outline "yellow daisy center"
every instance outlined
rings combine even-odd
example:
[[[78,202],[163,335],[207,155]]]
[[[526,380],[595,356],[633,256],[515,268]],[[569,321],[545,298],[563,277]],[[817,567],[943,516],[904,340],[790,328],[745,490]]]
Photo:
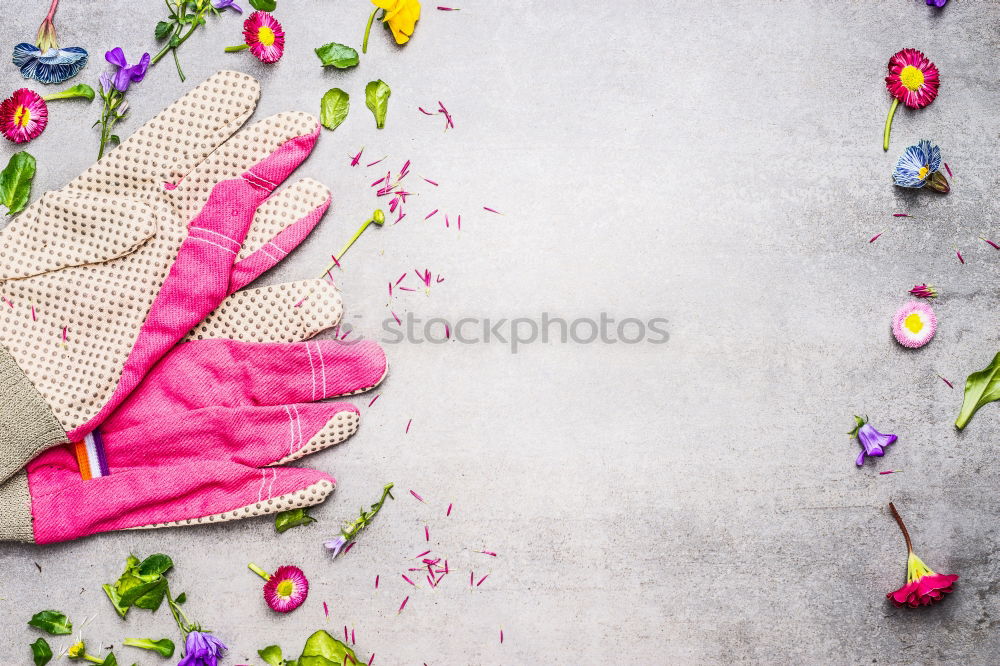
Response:
[[[275,33],[269,26],[260,26],[258,29],[258,41],[265,46],[272,46],[275,41]],[[921,80],[922,82],[922,75]]]
[[[900,78],[901,82],[909,91],[918,91],[924,83],[925,79],[923,72],[915,66],[907,65],[900,71]]]
[[[26,107],[22,105],[16,108],[15,111],[13,120],[14,124],[22,128],[27,126],[31,118],[31,111]]]
[[[904,319],[904,326],[911,332],[915,334],[919,333],[924,326],[923,322],[919,314],[915,313],[911,313]]]
[[[918,173],[918,177],[923,180],[927,175],[929,171],[929,167],[925,165],[925,166],[921,167]]]
[[[276,590],[277,594],[282,597],[290,597],[294,590],[294,583],[290,580],[283,580],[277,585]]]

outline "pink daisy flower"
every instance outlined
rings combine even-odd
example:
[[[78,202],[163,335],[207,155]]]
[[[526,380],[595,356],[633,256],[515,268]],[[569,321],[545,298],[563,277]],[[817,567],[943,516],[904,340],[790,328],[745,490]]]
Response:
[[[305,600],[308,594],[309,583],[302,570],[297,567],[288,565],[280,567],[272,574],[268,574],[255,565],[249,564],[249,568],[266,580],[263,590],[263,596],[273,611],[284,613],[289,612],[300,606]]]
[[[264,63],[271,63],[276,62],[282,57],[284,48],[284,34],[281,24],[268,12],[256,11],[244,22],[244,29],[243,33],[245,41],[253,55]]]
[[[904,305],[895,313],[892,324],[892,331],[897,341],[902,345],[909,348],[918,348],[927,344],[933,337],[936,331],[937,321],[934,311],[926,302],[910,301]]]
[[[919,109],[926,107],[936,98],[940,84],[938,68],[921,51],[914,49],[903,49],[891,57],[888,66],[889,74],[885,80],[888,91],[896,98],[910,108]]]
[[[17,89],[10,97],[0,102],[0,132],[9,140],[16,143],[21,143],[29,141],[40,135],[47,125],[47,106],[44,99],[36,93],[26,88]]]

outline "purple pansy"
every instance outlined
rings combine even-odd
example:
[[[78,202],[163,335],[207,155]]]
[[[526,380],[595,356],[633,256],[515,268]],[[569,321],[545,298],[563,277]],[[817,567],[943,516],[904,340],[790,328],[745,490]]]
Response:
[[[139,62],[133,65],[127,63],[123,50],[119,46],[105,53],[105,60],[119,68],[113,75],[113,87],[120,92],[126,92],[131,82],[141,82],[146,74],[150,61],[150,53],[144,53]],[[103,77],[101,77],[102,88],[105,84]]]
[[[856,466],[863,466],[866,457],[880,457],[884,455],[885,448],[897,440],[897,435],[880,433],[867,422],[867,418],[863,419],[855,415],[856,426],[849,434],[858,438],[862,448],[856,460]]]
[[[933,6],[939,8],[941,8],[945,6],[948,0],[926,0],[926,4],[929,6]]]
[[[187,636],[185,644],[185,656],[178,664],[178,666],[217,666],[219,659],[227,648],[219,639],[208,633],[197,631],[191,631]]]
[[[235,0],[212,0],[213,7],[217,10],[222,10],[226,8],[231,8],[235,11],[241,14],[244,13],[242,9],[239,5],[235,4]]]

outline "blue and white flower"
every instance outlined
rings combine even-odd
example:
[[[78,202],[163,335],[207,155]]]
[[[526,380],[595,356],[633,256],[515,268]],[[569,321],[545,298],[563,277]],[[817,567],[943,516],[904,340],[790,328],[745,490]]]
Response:
[[[941,152],[939,147],[924,139],[916,145],[908,147],[898,160],[893,173],[893,181],[898,187],[915,188],[929,187],[937,191],[946,193],[950,189],[944,176],[939,170],[942,164]]]

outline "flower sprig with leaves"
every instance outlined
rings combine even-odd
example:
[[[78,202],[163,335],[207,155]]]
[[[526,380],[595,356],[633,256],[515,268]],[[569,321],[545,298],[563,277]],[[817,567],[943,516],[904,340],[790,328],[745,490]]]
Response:
[[[157,40],[166,40],[166,44],[152,57],[151,64],[155,65],[168,53],[172,54],[181,81],[186,80],[177,55],[177,50],[198,28],[206,23],[205,17],[210,13],[219,14],[221,10],[228,7],[240,12],[243,10],[231,1],[216,0],[164,0],[169,12],[168,18],[157,23],[154,30],[154,35]]]
[[[394,483],[388,483],[384,488],[381,498],[367,511],[362,509],[358,518],[344,527],[339,537],[324,542],[325,547],[332,551],[334,557],[341,553],[345,546],[349,543],[363,530],[370,524],[383,506],[386,497],[394,499],[391,493]]]

